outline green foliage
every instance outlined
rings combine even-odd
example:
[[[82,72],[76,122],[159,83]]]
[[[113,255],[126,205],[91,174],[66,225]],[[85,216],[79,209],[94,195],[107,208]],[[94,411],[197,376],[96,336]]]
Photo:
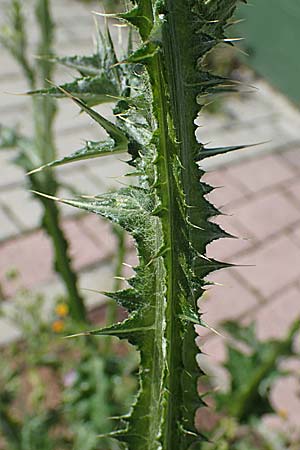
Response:
[[[129,288],[109,295],[129,310],[129,317],[123,322],[90,332],[84,335],[108,335],[126,339],[140,351],[139,392],[129,414],[122,419],[121,424],[112,435],[122,442],[131,450],[195,450],[201,448],[203,437],[194,424],[195,411],[204,404],[197,394],[197,380],[200,374],[196,359],[195,324],[202,324],[198,312],[198,301],[205,289],[205,277],[214,270],[225,268],[230,265],[205,257],[206,246],[215,239],[231,236],[209,219],[221,213],[204,197],[214,188],[200,182],[203,172],[198,165],[202,159],[242,147],[211,149],[196,141],[194,121],[207,96],[235,90],[235,84],[206,70],[202,60],[209,51],[225,39],[224,32],[236,7],[237,0],[213,0],[204,2],[199,0],[135,0],[127,12],[114,16],[137,30],[140,38],[139,47],[133,50],[130,32],[127,56],[118,60],[107,28],[104,35],[99,32],[100,50],[90,57],[74,57],[59,59],[60,63],[76,68],[82,77],[71,84],[29,93],[36,96],[69,97],[110,135],[107,143],[91,143],[65,160],[49,162],[51,166],[127,150],[130,157],[129,164],[139,176],[140,186],[123,188],[118,191],[88,198],[62,199],[51,197],[62,202],[100,215],[125,229],[135,238],[139,260],[134,277],[128,280]],[[115,123],[110,122],[90,107],[105,101],[115,103]],[[117,98],[108,93],[113,84]]]
[[[259,341],[256,336],[255,327],[254,323],[247,327],[242,326],[235,322],[228,322],[224,324],[224,328],[234,340],[234,344],[227,347],[228,357],[225,366],[230,374],[231,382],[229,391],[225,393],[217,393],[216,397],[218,409],[224,411],[229,415],[236,418],[240,422],[245,422],[249,423],[253,418],[260,418],[264,415],[274,412],[269,396],[273,383],[281,376],[287,375],[279,366],[280,360],[284,357],[298,356],[293,347],[295,337],[300,328],[300,322],[298,319],[291,328],[287,337],[282,340],[275,340]],[[248,348],[246,352],[238,348],[237,344],[242,344]]]
[[[120,413],[125,413],[136,389],[136,383],[133,374],[136,370],[137,364],[136,355],[123,346],[117,350],[124,355],[117,355],[115,345],[111,345],[110,352],[105,354],[101,344],[91,337],[78,342],[68,339],[57,339],[58,330],[55,325],[58,321],[57,314],[64,312],[65,300],[59,297],[55,311],[49,311],[45,314],[45,302],[42,296],[38,295],[33,299],[31,293],[26,293],[19,301],[14,310],[8,317],[17,327],[22,335],[22,341],[9,344],[4,350],[0,363],[0,449],[11,450],[71,450],[116,450],[120,448],[109,438],[99,444],[98,435],[112,430],[111,418]],[[77,324],[67,315],[58,319],[64,324],[60,332],[69,333]]]
[[[47,80],[51,80],[53,73],[53,64],[49,58],[53,54],[52,47],[54,36],[54,25],[51,18],[48,0],[35,0],[35,14],[40,34],[37,53],[40,57],[33,64],[28,57],[27,36],[25,19],[22,10],[22,3],[18,0],[13,0],[10,8],[9,23],[0,34],[0,43],[9,51],[19,64],[31,89],[35,89],[40,84],[45,85]],[[55,105],[51,99],[43,97],[34,97],[32,104],[33,110],[34,136],[29,138],[17,132],[14,128],[0,127],[0,148],[14,148],[18,150],[18,154],[13,163],[20,166],[27,172],[51,159],[55,159],[56,155],[53,134],[53,127],[56,109]],[[51,238],[53,245],[55,262],[54,266],[64,282],[68,294],[71,313],[76,320],[80,322],[86,320],[86,314],[83,300],[77,289],[77,276],[72,270],[70,258],[68,252],[68,244],[60,225],[60,213],[57,205],[42,198],[35,196],[40,202],[44,211],[42,225]],[[54,173],[49,172],[44,174],[30,175],[29,180],[30,189],[34,191],[47,192],[55,196],[59,186]]]
[[[297,450],[300,444],[299,439],[295,439],[287,433],[281,432],[278,430],[272,430],[261,422],[256,421],[243,426],[234,419],[226,417],[222,419],[212,438],[210,443],[205,443],[202,450]]]
[[[272,389],[275,382],[280,378],[291,375],[298,375],[292,370],[287,371],[281,368],[281,363],[291,357],[299,357],[295,344],[296,336],[299,336],[300,324],[299,318],[292,325],[286,336],[279,340],[272,339],[260,341],[257,337],[254,322],[248,326],[242,326],[235,322],[226,322],[223,327],[228,337],[227,346],[227,359],[224,364],[230,378],[230,384],[226,392],[215,391],[212,397],[216,410],[215,425],[210,437],[210,443],[204,444],[204,450],[296,450],[299,446],[299,436],[292,432],[292,427],[286,424],[285,428],[290,429],[288,433],[276,428],[267,427],[263,420],[266,415],[277,413],[284,418],[286,411],[274,411],[271,400]]]

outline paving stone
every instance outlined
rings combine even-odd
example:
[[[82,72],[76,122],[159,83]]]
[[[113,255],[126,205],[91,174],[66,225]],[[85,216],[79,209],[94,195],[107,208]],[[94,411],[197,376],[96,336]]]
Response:
[[[300,247],[300,225],[298,225],[298,226],[294,228],[291,232],[291,235],[290,235],[294,242]]]
[[[208,199],[217,207],[222,207],[232,203],[239,200],[244,197],[247,191],[242,185],[238,186],[228,175],[228,170],[224,168],[219,170],[206,173],[201,180],[217,188],[208,195]]]
[[[268,122],[263,121],[258,123],[242,127],[240,126],[233,127],[230,129],[227,128],[221,129],[214,133],[210,132],[202,132],[202,142],[210,142],[209,147],[219,147],[239,145],[243,145],[260,144],[254,147],[250,147],[239,151],[216,156],[203,161],[201,166],[208,170],[225,165],[227,165],[238,159],[248,159],[260,156],[273,150],[278,148],[282,145],[287,145],[288,142],[293,142],[293,138],[283,134],[279,134],[275,124],[272,121]]]
[[[295,320],[300,317],[300,290],[295,287],[289,287],[275,299],[273,299],[266,305],[257,310],[254,316],[257,326],[257,334],[260,339],[265,340],[271,338],[284,338],[287,334],[290,327]]]
[[[72,192],[72,188],[78,195],[95,195],[103,192],[104,188],[99,179],[95,180],[90,175],[88,171],[84,167],[79,170],[69,171],[58,171],[57,177],[60,182],[64,183],[64,187],[70,187],[69,197],[75,196]]]
[[[131,240],[130,243],[130,247],[129,247],[125,257],[123,271],[123,275],[127,280],[135,275],[135,272],[133,268],[138,266],[138,259],[136,250],[134,244],[133,240]]]
[[[289,161],[294,168],[300,169],[300,147],[285,151],[282,155],[287,161]]]
[[[90,139],[102,140],[106,135],[102,128],[92,119],[87,114],[81,113],[77,105],[69,99],[59,99],[59,107],[55,123],[55,129],[58,134],[64,132],[73,133],[78,136],[79,133],[82,133],[79,136],[81,143],[80,147],[75,148],[81,148],[83,141]],[[104,104],[93,108],[107,118],[111,120],[113,117],[111,104]],[[64,81],[68,82],[72,79],[69,74]],[[71,153],[68,149],[67,154]]]
[[[96,307],[102,304],[107,301],[107,297],[100,293],[102,292],[109,291],[113,289],[113,285],[114,281],[113,277],[114,275],[114,270],[113,266],[106,263],[105,265],[100,265],[94,268],[88,270],[88,272],[82,272],[80,276],[79,284],[79,288],[82,289],[82,293],[89,308],[90,307]],[[90,292],[92,291],[98,291],[96,292]]]
[[[18,227],[15,224],[7,215],[1,208],[0,210],[0,241],[2,241],[14,235],[16,235],[19,231]]]
[[[247,230],[246,232],[244,228],[238,220],[238,216],[233,212],[233,216],[227,216],[225,215],[216,217],[213,221],[221,226],[221,228],[232,235],[236,237],[235,239],[228,238],[216,240],[207,246],[206,254],[209,258],[213,258],[218,260],[230,262],[234,262],[234,256],[240,253],[248,250],[254,245],[256,241],[254,237]]]
[[[67,156],[80,149],[84,146],[86,140],[91,140],[96,141],[105,139],[105,133],[101,131],[101,129],[94,124],[88,127],[84,126],[79,126],[81,127],[67,129],[58,133],[56,137],[56,145],[58,157],[63,157]],[[81,166],[82,164],[87,165],[93,163],[88,161],[83,161],[79,162],[76,162],[66,165],[60,167],[58,171],[68,170],[72,168],[76,169],[80,163]]]
[[[286,185],[286,187],[285,188],[288,193],[292,195],[293,199],[296,201],[300,208],[300,181],[298,177],[297,178],[293,183]]]
[[[6,124],[5,119],[5,114],[8,108],[11,109],[13,108],[18,109],[21,105],[30,104],[30,100],[27,100],[25,96],[15,95],[16,94],[22,94],[28,90],[27,83],[22,79],[9,78],[5,78],[1,80],[0,103],[0,115],[1,123]]]
[[[123,176],[131,170],[127,164],[122,161],[122,154],[119,158],[111,156],[102,158],[97,162],[91,165],[87,166],[87,170],[89,171],[104,184],[105,190],[118,189],[125,185],[133,182],[133,178]]]
[[[25,230],[33,229],[40,225],[43,212],[43,209],[38,200],[37,200],[27,191],[23,187],[1,192],[1,200],[2,204],[6,206],[6,208],[10,210],[12,215],[16,218],[16,222]]]
[[[300,258],[300,250],[289,237],[283,235],[259,247],[258,249],[250,251],[244,257],[239,257],[237,262],[241,264],[254,264],[254,267],[243,267],[231,269],[237,272],[243,280],[265,297],[269,297],[290,284],[299,280],[300,272],[300,268],[299,264]]]
[[[104,254],[114,254],[116,247],[116,239],[112,231],[112,226],[109,222],[102,219],[99,215],[93,214],[86,214],[83,218],[79,219],[78,223],[95,243],[95,245],[99,247]]]
[[[206,255],[210,258],[216,259],[220,261],[224,261],[230,263],[235,263],[235,259],[239,254],[244,253],[250,250],[254,246],[256,241],[250,237],[251,238],[242,238],[232,239],[228,238],[216,240],[209,244],[207,248]],[[223,227],[227,232],[229,227]],[[237,233],[234,234],[237,235]]]
[[[276,121],[280,119],[280,114],[273,103],[265,100],[261,98],[261,94],[259,90],[257,91],[253,89],[249,94],[242,93],[228,98],[224,104],[224,113],[233,120],[240,123],[259,122],[269,120]]]
[[[86,266],[94,264],[104,259],[108,256],[108,250],[103,247],[95,245],[93,241],[85,231],[84,227],[81,227],[80,223],[74,220],[70,220],[63,222],[63,228],[70,243],[70,255],[76,270],[79,270]]]
[[[257,239],[262,240],[269,236],[281,231],[300,220],[300,212],[288,198],[284,196],[281,192],[271,191],[270,193],[258,196],[252,199],[252,201],[246,201],[238,207],[236,208],[235,213],[243,227],[253,234]]]
[[[274,404],[275,410],[286,414],[288,420],[288,424],[294,426],[297,430],[299,429],[300,415],[300,409],[299,386],[299,376],[289,376],[281,379],[276,383],[271,395],[272,403]]]
[[[257,297],[238,281],[234,278],[230,272],[231,269],[227,269],[210,275],[209,280],[221,284],[221,286],[215,286],[208,288],[202,300],[199,301],[200,309],[203,314],[203,320],[211,326],[216,328],[220,322],[237,318],[258,305],[259,300]]]
[[[0,273],[5,293],[8,297],[14,295],[19,287],[31,288],[45,282],[53,277],[52,260],[53,253],[51,243],[47,236],[42,231],[38,231],[27,236],[19,238],[13,241],[8,241],[1,245],[0,250],[1,257],[0,268]],[[81,226],[75,221],[66,221],[63,226],[70,243],[70,255],[74,262],[74,266],[76,270],[80,270],[86,266],[94,264],[108,257],[111,252],[111,249],[95,245],[93,241]],[[16,269],[20,276],[17,281],[6,280],[5,275],[9,269]]]
[[[30,107],[29,103],[24,102],[17,105],[0,112],[0,123],[6,126],[12,127],[18,129],[19,132],[24,134],[28,137],[33,136],[33,125],[32,116],[30,111]]]
[[[1,256],[0,261],[0,272],[1,282],[5,294],[10,297],[14,295],[20,287],[30,288],[39,284],[47,281],[51,275],[52,269],[52,249],[49,241],[43,232],[39,231],[29,235],[12,241],[8,241],[1,245],[0,252]],[[11,269],[15,269],[19,274],[18,280],[10,280],[6,279],[6,273]]]
[[[286,182],[294,177],[294,172],[285,164],[283,164],[281,159],[273,154],[271,155],[267,155],[261,158],[256,158],[256,159],[232,166],[228,170],[229,175],[238,181],[242,185],[243,185],[252,192],[256,192],[262,189],[271,187],[277,184]]]
[[[216,363],[222,363],[225,361],[226,357],[225,338],[221,336],[215,335],[208,338],[203,338],[201,341],[201,337],[197,339],[197,343],[202,352],[203,352],[207,367],[210,367]],[[202,367],[201,360],[203,361],[203,357],[199,357],[196,359],[200,362],[200,366]]]
[[[1,67],[0,78],[1,82],[6,78],[8,78],[12,80],[14,78],[19,78],[21,75],[19,66],[17,63],[11,56],[8,52],[4,51],[2,52],[1,53]]]
[[[13,163],[12,158],[15,153],[11,152],[10,153],[10,158],[1,158],[1,164],[0,162],[1,169],[0,188],[4,188],[8,185],[24,182],[25,180],[25,174],[23,169],[17,166]],[[0,193],[0,199],[1,197],[1,191]]]

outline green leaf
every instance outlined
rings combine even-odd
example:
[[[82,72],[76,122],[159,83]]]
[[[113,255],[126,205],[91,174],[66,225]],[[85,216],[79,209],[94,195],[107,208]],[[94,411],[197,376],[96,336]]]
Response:
[[[228,345],[228,357],[225,365],[231,377],[231,383],[230,390],[225,393],[218,393],[216,397],[218,409],[226,412],[235,417],[240,421],[249,423],[254,418],[259,418],[266,414],[274,412],[270,400],[270,389],[278,377],[285,375],[280,368],[279,364],[282,357],[294,356],[293,343],[296,335],[299,331],[300,327],[300,321],[297,319],[291,327],[286,337],[280,341],[276,340],[270,340],[261,342],[256,338],[254,325],[244,326],[238,324],[234,322],[229,322],[225,323],[224,328],[232,337],[238,343],[242,343],[247,345],[248,351],[239,350],[236,345],[232,344]]]
[[[113,154],[119,154],[127,151],[127,146],[125,142],[118,145],[117,146],[113,140],[110,140],[105,142],[99,142],[87,141],[84,147],[70,155],[57,160],[50,162],[28,173],[31,174],[42,170],[46,168],[54,167],[64,165],[70,163],[77,162],[88,159],[97,158],[103,156],[107,156]]]
[[[53,58],[54,62],[55,62],[69,68],[74,69],[81,73],[85,77],[96,77],[101,72],[103,67],[102,61],[97,54],[90,56],[75,56],[57,57]]]
[[[49,89],[45,89],[30,91],[26,94],[31,95],[35,95],[50,96],[56,98],[62,98],[66,97],[65,91],[85,102],[88,106],[92,106],[116,101],[113,98],[120,95],[119,88],[107,75],[106,73],[102,73],[94,77],[86,77],[77,79],[70,83],[66,83],[57,87],[50,87]]]

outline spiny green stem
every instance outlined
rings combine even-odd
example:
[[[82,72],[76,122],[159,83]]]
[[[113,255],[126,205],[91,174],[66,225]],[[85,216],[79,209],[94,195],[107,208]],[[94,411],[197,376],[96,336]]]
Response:
[[[164,236],[164,244],[168,250],[166,252],[164,256],[165,265],[167,273],[167,308],[164,313],[167,318],[167,327],[166,331],[168,346],[168,366],[169,374],[167,380],[166,390],[168,393],[166,417],[166,422],[167,430],[164,434],[164,449],[171,450],[178,440],[177,414],[173,409],[177,409],[180,402],[180,374],[178,370],[180,366],[180,352],[177,345],[181,327],[178,318],[178,313],[177,282],[175,276],[176,255],[174,253],[176,246],[176,219],[177,210],[174,198],[174,190],[172,173],[172,156],[176,151],[169,137],[169,129],[167,120],[169,115],[168,102],[165,93],[165,81],[163,78],[163,65],[160,56],[155,56],[149,68],[151,82],[153,89],[153,102],[157,110],[157,116],[159,140],[159,154],[157,164],[157,176],[160,181],[159,196],[161,200],[162,212],[161,217]]]

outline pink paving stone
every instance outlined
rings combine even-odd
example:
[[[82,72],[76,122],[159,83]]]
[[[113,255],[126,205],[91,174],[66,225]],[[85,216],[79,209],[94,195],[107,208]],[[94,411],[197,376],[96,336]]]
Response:
[[[274,300],[273,299],[266,305],[257,310],[254,317],[257,325],[257,334],[260,339],[279,338],[285,337],[292,323],[298,318],[300,318],[300,290],[295,287],[290,287]]]
[[[110,253],[114,253],[116,248],[116,239],[112,232],[112,228],[111,224],[104,220],[99,215],[93,214],[88,214],[81,218],[78,223],[95,243],[99,245],[99,249],[106,254]]]
[[[273,186],[279,183],[285,182],[295,176],[294,172],[283,162],[279,156],[273,154],[265,156],[262,158],[256,158],[230,167],[228,171],[229,175],[238,181],[248,189],[253,192],[256,192],[267,187]]]
[[[74,262],[74,266],[76,270],[83,268],[85,266],[90,265],[104,259],[108,256],[108,249],[94,244],[96,243],[88,236],[83,227],[76,221],[67,221],[63,224],[63,228],[70,242],[70,255]]]
[[[243,227],[238,220],[236,216],[219,216],[213,221],[220,225],[222,229],[226,231],[236,237],[237,239],[226,238],[217,240],[208,245],[206,254],[210,258],[218,259],[222,261],[233,262],[232,259],[235,255],[250,248],[254,245],[255,241],[250,235],[250,232],[246,233]]]
[[[47,236],[42,231],[38,231],[32,234],[10,241],[5,242],[0,248],[0,253],[1,257],[0,264],[0,275],[5,295],[10,296],[14,295],[19,287],[32,288],[49,280],[53,275],[52,261],[53,255],[51,243]],[[66,221],[63,226],[70,244],[70,255],[74,262],[74,268],[80,269],[88,265],[101,261],[107,257],[111,248],[107,246],[96,245],[81,226],[75,221]],[[5,275],[10,268],[16,269],[21,276],[15,281],[6,280]]]
[[[123,269],[123,276],[128,279],[129,278],[135,275],[135,273],[133,269],[134,266],[135,268],[138,264],[138,259],[136,251],[133,247],[133,243],[131,241],[131,248],[128,249],[125,259],[125,263]]]
[[[286,191],[292,195],[294,199],[299,205],[300,208],[300,181],[298,177],[297,180],[286,186]]]
[[[209,362],[214,362],[221,363],[225,361],[226,357],[225,339],[224,337],[215,335],[216,336],[209,337],[209,339],[201,339],[201,337],[197,337],[197,344],[203,353],[209,357],[205,360]]]
[[[228,177],[227,173],[228,172],[224,169],[213,172],[208,172],[202,177],[202,181],[207,183],[217,188],[208,195],[208,199],[217,207],[220,208],[240,199],[244,196],[246,192],[244,188],[238,186]]]
[[[0,239],[1,241],[13,235],[16,235],[19,231],[19,230],[16,224],[7,216],[6,211],[3,211],[0,205]]]
[[[200,302],[199,301],[200,310],[203,314],[202,318],[209,326],[216,327],[222,321],[234,319],[246,313],[258,304],[258,299],[247,288],[234,278],[230,272],[233,269],[226,269],[210,275],[208,280],[221,284],[221,286],[217,285],[209,288]]]
[[[298,168],[300,168],[300,149],[299,147],[294,149],[286,151],[282,154],[283,158],[284,158],[291,163],[293,167]]]
[[[277,411],[284,411],[287,415],[288,420],[290,424],[296,426],[299,430],[300,416],[299,378],[299,377],[292,376],[288,376],[281,379],[275,385],[271,395],[272,402],[274,406]]]
[[[265,297],[269,297],[292,282],[296,282],[300,277],[300,250],[288,236],[283,235],[276,239],[261,246],[256,250],[251,251],[244,256],[238,258],[240,264],[254,264],[254,267],[243,267],[230,269],[236,271],[243,280],[259,292]]]
[[[247,201],[238,208],[236,210],[236,215],[244,228],[249,230],[252,233],[260,240],[262,240],[268,236],[278,232],[300,220],[300,210],[296,208],[292,202],[280,192],[274,191],[262,196],[256,197],[251,201]]]
[[[10,296],[14,295],[20,286],[28,288],[47,281],[51,275],[52,271],[52,249],[49,241],[43,232],[39,231],[27,236],[11,241],[5,242],[0,248],[0,275],[5,295]],[[6,279],[6,273],[11,268],[16,269],[21,276],[15,281],[10,281]]]
[[[299,224],[296,228],[295,227],[291,233],[291,236],[295,243],[300,247],[300,225]]]

